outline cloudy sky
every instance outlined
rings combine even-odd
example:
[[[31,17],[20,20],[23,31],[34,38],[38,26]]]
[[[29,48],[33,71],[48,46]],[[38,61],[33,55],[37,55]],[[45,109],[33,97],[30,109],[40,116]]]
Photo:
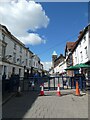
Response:
[[[33,1],[19,0],[9,0],[9,2],[1,2],[0,5],[0,23],[6,26],[10,32],[14,35],[20,40],[28,47],[29,47],[31,51],[38,55],[43,63],[45,64],[47,70],[49,66],[50,68],[51,62],[51,57],[54,50],[56,51],[58,55],[62,53],[63,55],[64,53],[65,46],[67,41],[74,41],[77,39],[79,31],[85,27],[88,23],[88,3],[84,2],[85,3],[80,2],[82,3],[77,2],[75,3],[64,2],[66,3],[58,2],[41,2],[37,3]]]

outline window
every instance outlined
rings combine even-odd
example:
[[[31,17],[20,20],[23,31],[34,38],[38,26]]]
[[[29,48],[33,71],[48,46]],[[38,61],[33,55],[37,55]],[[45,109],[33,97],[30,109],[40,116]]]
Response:
[[[83,61],[83,57],[82,50],[80,53],[81,61]]]
[[[75,51],[75,56],[76,54],[76,49]]]
[[[34,61],[34,65],[35,67],[35,63]]]
[[[13,67],[12,70],[12,74],[15,74],[15,67]]]
[[[85,48],[85,55],[87,59],[88,56],[87,49],[87,45]]]
[[[4,73],[8,72],[7,71],[7,67],[5,65],[4,67]]]
[[[20,56],[20,64],[22,64],[22,56]]]
[[[5,41],[5,36],[2,32],[2,40]]]
[[[13,53],[13,62],[16,63],[16,53]]]
[[[22,47],[20,45],[20,53],[22,53]]]
[[[86,36],[83,37],[85,43],[86,40]]]
[[[28,56],[28,51],[26,49],[26,56]]]
[[[5,58],[6,48],[5,46],[2,46],[2,57]]]
[[[31,66],[31,60],[29,60],[29,66]]]
[[[26,60],[26,67],[27,65],[27,58]]]
[[[14,43],[14,48],[16,51],[16,43]]]
[[[21,76],[21,69],[19,67],[19,76]]]
[[[77,57],[75,57],[75,60],[77,64]]]
[[[79,44],[81,48],[81,41]]]

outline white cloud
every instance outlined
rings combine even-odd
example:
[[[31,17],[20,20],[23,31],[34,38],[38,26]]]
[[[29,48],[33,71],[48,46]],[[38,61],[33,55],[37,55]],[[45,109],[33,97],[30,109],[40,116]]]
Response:
[[[52,62],[42,62],[43,64],[43,66],[45,70],[49,70],[51,68],[52,64]]]
[[[32,34],[27,33],[28,30],[34,31],[35,32],[36,30],[45,27],[43,28],[47,28],[49,21],[49,19],[42,7],[41,4],[37,3],[36,3],[33,1],[29,1],[29,2],[25,0],[17,0],[19,1],[17,2],[14,1],[18,1],[16,0],[11,1],[13,2],[4,3],[0,3],[0,17],[1,15],[0,23],[7,26],[7,27],[10,31],[13,34],[17,37],[21,38],[25,38],[26,37],[28,44],[30,40],[30,43],[30,44],[35,43],[36,42],[37,44],[38,40],[41,40],[41,42],[38,43],[43,43],[42,41],[42,37],[41,39],[36,39],[36,38],[40,38],[41,37],[36,37],[38,36],[37,34],[33,35],[35,39],[34,42],[32,41],[31,40],[33,40],[33,39],[28,39],[29,38],[32,36]],[[25,40],[24,42],[26,43]],[[35,35],[37,36],[35,37]]]
[[[37,45],[43,43],[45,44],[46,42],[47,41],[43,39],[37,34],[31,33],[26,36],[24,37],[21,37],[22,42],[25,44]]]

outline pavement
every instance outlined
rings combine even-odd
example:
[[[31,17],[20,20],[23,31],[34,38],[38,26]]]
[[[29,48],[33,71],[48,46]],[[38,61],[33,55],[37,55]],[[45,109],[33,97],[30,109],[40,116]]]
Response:
[[[2,117],[5,118],[88,118],[88,94],[85,94],[81,96],[75,96],[75,90],[70,89],[66,89],[64,90],[60,90],[60,91],[62,95],[60,97],[56,95],[56,91],[52,90],[53,91],[45,91],[45,96],[39,96],[39,91],[27,91],[22,93],[21,96],[17,97],[18,96],[14,96],[2,106]]]

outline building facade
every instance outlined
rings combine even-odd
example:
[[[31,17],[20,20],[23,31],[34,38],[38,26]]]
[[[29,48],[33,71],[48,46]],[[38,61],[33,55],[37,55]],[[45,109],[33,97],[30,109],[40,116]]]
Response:
[[[6,75],[6,79],[9,79],[10,78],[12,74],[18,74],[21,76],[19,77],[29,76],[27,75],[31,72],[31,68],[33,67],[37,67],[38,70],[40,67],[40,60],[38,56],[38,60],[36,59],[34,59],[35,65],[33,65],[33,61],[32,56],[34,55],[33,52],[30,51],[28,47],[27,49],[24,44],[17,39],[16,37],[11,34],[5,26],[1,25],[0,26],[0,78],[1,80],[4,73]]]
[[[76,44],[73,48],[72,52],[73,58],[73,65],[78,65],[76,64],[84,63],[90,65],[90,25],[89,25],[85,27],[83,31],[81,31]],[[86,68],[84,69],[86,73],[87,71],[90,76],[90,68]]]

